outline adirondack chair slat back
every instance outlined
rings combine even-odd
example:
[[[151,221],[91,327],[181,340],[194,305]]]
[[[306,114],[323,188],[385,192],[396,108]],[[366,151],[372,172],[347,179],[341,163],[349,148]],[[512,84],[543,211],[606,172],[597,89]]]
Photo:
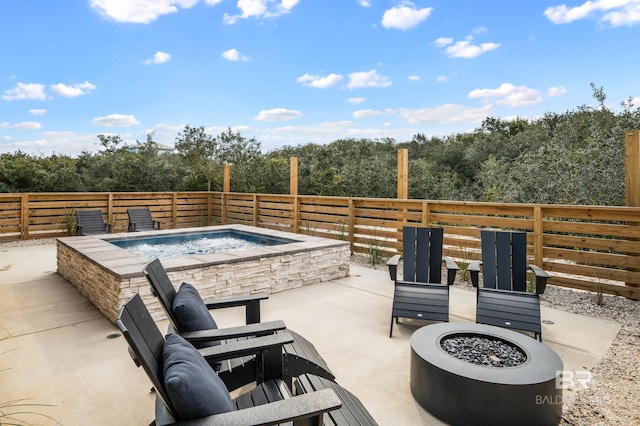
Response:
[[[151,212],[149,208],[128,208],[127,212],[129,220],[129,224],[130,230],[139,231],[160,229],[154,226],[157,222],[153,218]]]
[[[177,332],[182,332],[177,321],[175,321],[172,311],[173,302],[177,293],[171,281],[159,259],[155,259],[143,268],[143,272],[150,284],[153,293],[157,297],[172,325]]]
[[[443,232],[443,228],[430,228],[405,226],[403,229],[403,281],[409,281],[427,283],[441,283],[442,263],[443,250],[442,252]]]
[[[106,224],[104,220],[102,210],[96,209],[80,209],[76,211],[76,222],[80,227],[80,231],[82,235],[98,234],[105,233]]]
[[[151,380],[157,394],[172,413],[175,411],[165,390],[163,379],[163,358],[162,354],[165,340],[156,325],[139,295],[138,293],[122,306],[116,322],[128,343],[130,347],[129,351],[135,353],[135,360],[137,364],[141,365]]]
[[[522,232],[513,232],[482,230],[481,235],[482,261],[483,275],[483,284],[485,288],[491,288],[503,290],[522,291],[526,291],[527,284],[526,273],[526,233]]]

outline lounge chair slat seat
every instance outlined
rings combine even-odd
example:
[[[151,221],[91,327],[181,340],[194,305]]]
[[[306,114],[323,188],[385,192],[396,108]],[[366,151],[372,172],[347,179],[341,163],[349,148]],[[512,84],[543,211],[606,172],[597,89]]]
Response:
[[[334,381],[335,377],[326,362],[314,347],[312,343],[299,334],[287,329],[286,332],[293,337],[293,341],[282,348],[283,356],[283,374],[288,383],[292,384],[293,378],[305,373],[312,373]],[[174,329],[179,333],[183,333],[173,312],[172,307],[177,293],[160,260],[156,259],[145,266],[143,270],[152,288],[152,293],[158,298]],[[223,364],[219,374],[229,389],[234,390],[256,380],[251,375],[250,371],[255,371],[255,360],[245,358],[234,362]],[[255,296],[245,296],[207,303],[206,308],[221,307],[244,306],[247,321],[260,320],[260,301],[266,299],[267,295],[257,295]],[[283,333],[284,324],[280,321],[283,327],[279,329],[274,328],[273,332]],[[192,332],[188,332],[183,336],[188,339]],[[247,327],[257,327],[254,323]],[[226,371],[227,367],[231,367],[231,371]],[[200,337],[197,341],[203,341]]]
[[[104,221],[102,209],[79,209],[75,211],[76,217],[76,235],[82,236],[103,234],[112,232],[112,225]]]
[[[400,318],[408,318],[435,321],[449,321],[449,285],[453,284],[458,268],[457,264],[443,256],[443,236],[444,232],[442,228],[432,228],[405,226],[403,230],[403,254],[394,256],[386,263],[389,269],[390,278],[394,281],[394,293],[392,305],[391,321],[389,337],[392,337],[394,319],[397,324]],[[442,283],[442,271],[443,261],[447,269],[447,283]],[[402,278],[398,277],[397,269],[401,258],[403,259],[403,271]]]
[[[128,231],[132,232],[141,231],[155,230],[159,230],[162,224],[157,220],[153,219],[149,208],[127,208],[128,221],[129,219]]]
[[[477,287],[476,322],[486,324],[530,332],[541,341],[542,333],[539,295],[544,292],[547,280],[550,276],[540,268],[533,265],[527,265],[526,242],[526,232],[509,232],[490,230],[481,230],[482,262],[472,262],[468,267],[473,286]],[[535,292],[527,292],[527,269],[532,271],[534,276]],[[479,286],[479,273],[482,268],[483,286]]]

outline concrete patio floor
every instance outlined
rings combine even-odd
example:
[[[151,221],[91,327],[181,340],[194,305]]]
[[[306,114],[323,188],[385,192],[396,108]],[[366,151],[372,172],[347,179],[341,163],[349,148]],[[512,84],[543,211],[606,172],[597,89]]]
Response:
[[[17,247],[0,245],[0,397],[0,412],[12,412],[1,406],[4,402],[26,399],[20,402],[36,405],[18,410],[39,413],[45,416],[24,415],[19,418],[34,424],[89,425],[148,425],[153,418],[154,394],[150,393],[150,383],[142,370],[135,367],[127,352],[127,345],[116,327],[102,316],[98,310],[71,285],[56,273],[56,250],[54,244]],[[394,327],[393,339],[388,336],[393,285],[387,273],[352,264],[349,277],[270,295],[261,307],[263,321],[282,319],[289,327],[313,342],[336,376],[338,382],[358,396],[380,425],[438,425],[442,423],[421,408],[412,398],[409,386],[410,335],[422,324],[409,321]],[[620,328],[619,324],[542,307],[542,318],[554,324],[543,324],[544,342],[562,357],[565,371],[592,369],[606,352]],[[450,301],[451,321],[473,322],[475,315],[475,293],[452,287]],[[215,313],[219,326],[240,325],[244,318],[242,309],[232,308]],[[166,321],[158,325],[166,330]]]

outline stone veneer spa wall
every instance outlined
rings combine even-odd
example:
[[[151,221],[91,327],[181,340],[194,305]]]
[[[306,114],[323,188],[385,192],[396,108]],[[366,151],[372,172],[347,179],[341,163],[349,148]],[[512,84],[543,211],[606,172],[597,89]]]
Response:
[[[205,300],[261,293],[268,294],[315,283],[349,276],[350,247],[348,242],[240,225],[223,225],[220,226],[134,233],[138,236],[182,234],[193,232],[210,232],[214,230],[235,230],[294,240],[290,243],[224,253],[197,255],[161,260],[175,286],[185,281],[194,284]],[[114,322],[120,308],[134,294],[139,293],[156,321],[164,318],[164,312],[150,292],[148,283],[142,272],[143,267],[151,261],[112,244],[108,240],[134,236],[130,234],[106,234],[99,236],[64,237],[57,240],[57,257],[58,273],[64,277],[97,307],[110,321]]]

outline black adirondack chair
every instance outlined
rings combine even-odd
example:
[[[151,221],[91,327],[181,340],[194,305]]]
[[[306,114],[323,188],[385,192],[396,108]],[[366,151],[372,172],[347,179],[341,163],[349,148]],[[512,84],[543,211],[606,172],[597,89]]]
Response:
[[[112,232],[112,225],[104,221],[102,210],[98,209],[79,209],[75,211],[76,215],[76,235],[84,236],[89,235],[94,235],[108,233]]]
[[[473,262],[468,266],[473,286],[477,288],[476,322],[486,324],[530,332],[534,332],[534,337],[542,341],[542,336],[539,295],[544,293],[547,281],[550,275],[541,268],[534,265],[527,265],[526,240],[526,232],[510,232],[490,230],[481,230],[482,262]],[[527,270],[532,270],[535,282],[535,291],[530,293],[527,289]],[[479,287],[479,276],[481,266],[483,274],[483,287]]]
[[[149,208],[128,208],[127,211],[129,223],[128,228],[129,233],[130,232],[152,230],[159,230],[162,224],[158,221],[153,219]]]
[[[197,346],[208,345],[213,341],[227,343],[237,339],[283,332],[286,327],[283,321],[260,323],[260,300],[266,299],[267,295],[261,295],[227,298],[205,303],[190,284],[183,283],[177,293],[160,260],[156,259],[144,266],[143,271],[151,286],[151,292],[156,296],[170,321],[172,328],[187,340]],[[287,328],[286,332],[293,337],[293,341],[283,346],[282,350],[283,366],[283,376],[289,385],[292,385],[293,378],[306,373],[311,373],[329,380],[335,380],[334,376],[326,362],[318,352],[313,344],[299,334]],[[251,356],[226,360],[219,368],[219,374],[229,389],[234,390],[255,380],[253,365],[255,361]],[[210,314],[211,309],[234,307],[245,307],[247,326],[219,329]],[[184,297],[177,299],[179,293],[188,292],[186,302]],[[187,302],[194,305],[189,307],[183,306]],[[197,321],[192,318],[195,316],[200,317]],[[230,331],[231,335],[227,336],[226,330]]]
[[[376,425],[374,421],[357,397],[335,383],[316,376],[304,375],[302,384],[296,387],[299,394],[294,396],[279,375],[282,368],[281,347],[294,339],[286,333],[259,337],[198,350],[177,334],[169,334],[165,339],[153,321],[140,296],[137,294],[122,306],[116,321],[129,345],[129,352],[137,366],[142,366],[156,390],[155,421],[151,423],[158,426],[185,424],[197,426],[225,424],[230,425],[273,425],[292,421],[294,425]],[[227,389],[211,366],[228,358],[249,355],[259,359],[256,376],[260,378],[254,388],[232,400]]]
[[[392,337],[394,319],[397,323],[399,318],[410,318],[435,321],[449,321],[449,286],[453,284],[459,267],[454,261],[443,256],[443,229],[422,227],[404,226],[403,231],[403,250],[402,255],[394,255],[387,263],[391,280],[395,282],[389,338]],[[402,279],[398,279],[397,272],[398,265],[401,258],[403,259],[403,274]],[[446,265],[447,271],[447,284],[442,283],[442,272],[443,260]]]

